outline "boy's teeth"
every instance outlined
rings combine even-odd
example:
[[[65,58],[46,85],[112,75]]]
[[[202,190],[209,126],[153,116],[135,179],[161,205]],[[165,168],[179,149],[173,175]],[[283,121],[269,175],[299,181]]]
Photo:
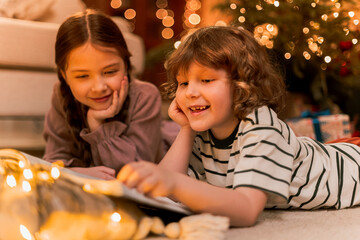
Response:
[[[195,111],[196,110],[203,110],[207,107],[203,106],[201,107],[191,107],[191,110]]]

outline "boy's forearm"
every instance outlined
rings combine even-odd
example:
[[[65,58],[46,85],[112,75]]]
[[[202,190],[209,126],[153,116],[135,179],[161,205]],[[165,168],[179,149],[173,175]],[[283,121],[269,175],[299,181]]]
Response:
[[[173,193],[171,197],[187,206],[194,211],[203,213],[204,212],[210,213],[216,215],[229,216],[231,225],[239,227],[250,226],[254,224],[265,205],[267,198],[266,194],[260,190],[247,188],[242,189],[242,191],[218,187],[197,180],[184,175],[176,174],[174,176],[176,184]]]
[[[161,166],[169,170],[184,173],[186,173],[188,168],[189,160],[191,154],[194,141],[196,133],[189,127],[182,127],[180,131],[172,145],[164,157],[159,164]]]

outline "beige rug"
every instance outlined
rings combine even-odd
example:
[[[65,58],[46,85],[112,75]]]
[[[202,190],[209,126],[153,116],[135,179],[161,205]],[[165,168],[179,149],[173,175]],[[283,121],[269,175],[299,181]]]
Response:
[[[353,208],[338,210],[314,210],[310,211],[296,210],[291,211],[287,210],[265,210],[255,226],[246,228],[233,228],[228,231],[226,235],[226,239],[247,240],[300,240],[353,240],[360,239],[360,207]]]

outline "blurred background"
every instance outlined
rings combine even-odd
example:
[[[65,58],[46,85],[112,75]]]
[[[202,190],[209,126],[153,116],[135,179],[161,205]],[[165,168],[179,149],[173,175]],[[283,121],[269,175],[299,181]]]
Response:
[[[99,9],[110,15],[123,17],[132,23],[132,31],[144,40],[146,51],[146,57],[145,70],[139,78],[153,83],[159,87],[166,79],[163,64],[167,54],[176,47],[177,43],[188,30],[207,25],[225,25],[230,24],[245,27],[253,32],[260,44],[267,48],[273,60],[285,77],[289,92],[289,98],[287,110],[283,114],[283,118],[300,116],[304,111],[316,112],[328,109],[332,114],[341,113],[349,114],[353,125],[357,128],[360,109],[360,90],[359,65],[360,57],[358,40],[359,36],[359,25],[360,13],[358,9],[360,1],[346,0],[263,0],[252,1],[226,0],[83,0],[87,7]]]

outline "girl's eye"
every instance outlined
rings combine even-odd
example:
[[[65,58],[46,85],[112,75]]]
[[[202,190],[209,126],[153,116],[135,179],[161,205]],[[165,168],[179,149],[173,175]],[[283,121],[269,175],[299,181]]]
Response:
[[[108,70],[110,71],[105,71],[104,74],[107,75],[112,75],[118,72],[118,70]]]
[[[74,77],[77,79],[84,79],[88,77],[90,75],[84,74],[82,75],[78,75]]]

